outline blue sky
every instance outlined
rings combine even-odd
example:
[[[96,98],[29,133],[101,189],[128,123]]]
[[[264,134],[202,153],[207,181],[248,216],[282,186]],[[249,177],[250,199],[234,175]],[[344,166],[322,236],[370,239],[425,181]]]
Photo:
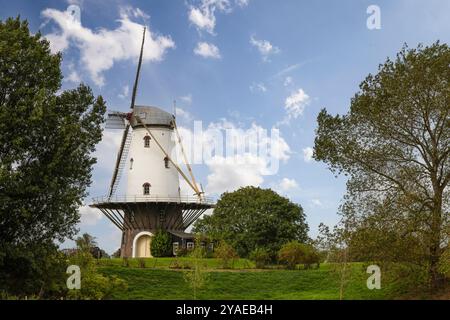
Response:
[[[337,209],[345,191],[345,179],[334,177],[324,164],[311,161],[307,153],[313,145],[317,114],[323,106],[333,113],[344,113],[348,110],[351,97],[357,92],[359,83],[370,73],[376,72],[378,65],[396,54],[405,42],[413,48],[419,43],[430,44],[438,40],[449,43],[450,34],[450,2],[446,0],[400,0],[380,1],[350,0],[334,1],[266,0],[130,1],[120,0],[104,1],[94,0],[50,1],[0,0],[0,19],[19,14],[29,21],[32,32],[40,31],[51,40],[53,50],[63,50],[63,89],[73,88],[81,81],[90,85],[95,93],[103,95],[110,109],[126,111],[129,105],[141,34],[140,24],[148,26],[149,32],[137,103],[159,106],[168,111],[173,111],[173,100],[177,101],[179,121],[185,134],[193,130],[193,120],[203,121],[203,128],[230,128],[244,134],[253,128],[265,130],[278,129],[282,140],[279,171],[273,175],[263,175],[265,164],[249,162],[240,167],[227,164],[225,159],[194,165],[195,174],[213,197],[224,190],[232,190],[241,185],[252,184],[273,188],[304,207],[311,230],[310,235],[315,237],[320,221],[332,225],[338,221]],[[105,132],[104,140],[99,145],[90,193],[92,197],[106,194],[120,134],[116,132]],[[99,244],[111,253],[119,246],[120,234],[110,222],[93,209],[83,206],[80,230],[97,236]],[[381,29],[369,30],[366,24],[369,15],[366,11],[369,5],[378,5],[381,13]],[[67,7],[71,4],[79,6],[81,22],[76,28],[65,20]]]

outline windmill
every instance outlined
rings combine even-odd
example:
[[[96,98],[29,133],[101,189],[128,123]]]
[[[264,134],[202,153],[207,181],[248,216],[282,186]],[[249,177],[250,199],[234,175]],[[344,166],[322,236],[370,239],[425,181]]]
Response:
[[[135,80],[133,88],[129,112],[109,112],[106,122],[106,129],[123,130],[123,133],[110,185],[106,196],[93,199],[92,207],[100,209],[105,216],[122,231],[121,257],[151,257],[150,245],[151,240],[156,231],[161,229],[167,231],[171,234],[174,247],[184,247],[193,245],[193,235],[184,231],[203,213],[214,206],[213,202],[204,196],[203,187],[199,188],[186,156],[181,137],[177,128],[175,116],[159,108],[152,106],[135,105],[144,49],[146,29],[144,28],[142,42]],[[124,170],[128,170],[126,195],[117,195],[116,193]],[[181,196],[179,181],[180,176],[194,192],[192,196]],[[183,171],[177,162],[175,150],[177,143],[180,148],[188,174]]]

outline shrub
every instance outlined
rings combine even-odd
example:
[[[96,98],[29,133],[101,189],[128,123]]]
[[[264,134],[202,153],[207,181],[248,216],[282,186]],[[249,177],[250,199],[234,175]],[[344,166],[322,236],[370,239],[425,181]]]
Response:
[[[250,255],[250,260],[254,261],[256,265],[256,268],[260,268],[261,269],[265,267],[270,261],[271,259],[270,254],[267,249],[260,248],[256,248],[258,249],[253,250]]]
[[[278,258],[279,262],[285,265],[289,269],[295,269],[298,264],[303,264],[305,269],[309,268],[312,264],[316,264],[318,268],[320,265],[320,255],[318,251],[311,245],[299,243],[298,241],[291,241],[282,246],[278,254]]]
[[[128,257],[123,257],[122,262],[122,266],[125,267],[129,267],[129,261]]]
[[[158,230],[153,237],[151,243],[151,253],[153,257],[168,257],[172,256],[172,242],[171,235],[166,231],[162,230]]]
[[[221,241],[215,251],[215,257],[219,259],[221,264],[222,269],[227,269],[232,268],[234,267],[234,263],[236,259],[240,259],[238,255],[232,246],[228,244],[224,241]],[[231,267],[230,265],[231,262]]]
[[[301,244],[297,241],[292,241],[287,243],[282,246],[278,253],[278,258],[279,262],[285,265],[289,269],[295,269],[297,264],[301,263],[302,258],[304,254],[303,248]]]
[[[321,257],[319,252],[312,246],[303,244],[302,246],[304,251],[304,254],[301,259],[300,263],[304,264],[305,269],[307,269],[311,267],[311,265],[316,264],[317,269],[318,268],[320,267],[320,263]]]
[[[69,290],[67,297],[68,299],[87,300],[94,300],[107,299],[111,298],[114,293],[120,290],[127,290],[127,283],[123,280],[115,276],[109,277],[101,274],[96,271],[95,260],[89,252],[81,250],[79,250],[76,255],[70,259],[70,264],[79,266],[81,270],[81,289],[77,290]]]

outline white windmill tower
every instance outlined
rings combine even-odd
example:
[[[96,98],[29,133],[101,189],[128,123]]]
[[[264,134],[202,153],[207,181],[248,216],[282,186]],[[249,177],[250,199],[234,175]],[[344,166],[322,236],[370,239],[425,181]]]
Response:
[[[133,88],[130,112],[112,112],[108,114],[106,129],[119,129],[124,131],[111,182],[107,196],[93,199],[92,207],[98,208],[122,231],[121,252],[121,257],[151,257],[150,245],[152,237],[158,229],[162,229],[171,233],[174,246],[185,246],[191,243],[194,235],[184,232],[202,213],[214,206],[213,202],[204,197],[204,193],[198,188],[191,168],[186,158],[177,129],[175,116],[156,107],[135,105],[136,96],[139,79],[145,40],[145,28],[142,43],[135,82]],[[186,175],[177,163],[175,152],[176,145],[175,140],[179,143],[190,178]],[[121,175],[124,170],[128,170],[126,195],[115,195]],[[179,179],[180,175],[194,191],[193,196],[182,196],[180,192]]]

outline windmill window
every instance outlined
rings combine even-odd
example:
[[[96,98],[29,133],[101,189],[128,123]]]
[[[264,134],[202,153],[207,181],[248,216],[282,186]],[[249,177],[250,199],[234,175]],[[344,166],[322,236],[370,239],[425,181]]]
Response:
[[[148,183],[144,183],[143,186],[143,194],[145,195],[149,195],[150,193],[150,186],[152,186]]]
[[[146,135],[148,136],[146,136],[142,139],[144,139],[144,146],[145,148],[149,148],[150,146],[150,140],[151,140],[150,136]]]
[[[167,157],[165,157],[164,160],[165,169],[166,167],[167,169],[170,168],[169,163],[169,158]]]
[[[130,160],[130,170],[134,169],[133,168],[134,159],[132,157]]]

